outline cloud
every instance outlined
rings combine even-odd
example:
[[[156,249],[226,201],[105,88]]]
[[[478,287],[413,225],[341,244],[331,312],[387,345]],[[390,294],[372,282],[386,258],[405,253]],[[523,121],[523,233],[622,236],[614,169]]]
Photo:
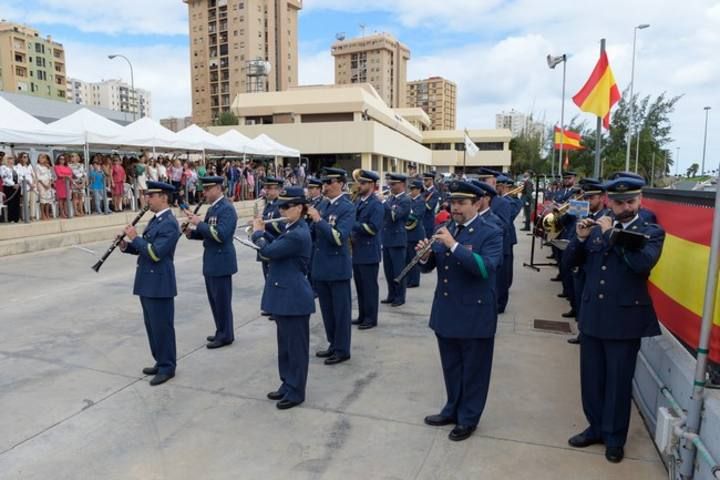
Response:
[[[302,44],[299,59],[299,85],[306,85],[329,84],[334,83],[334,60],[330,53],[329,48],[314,52],[304,51]]]

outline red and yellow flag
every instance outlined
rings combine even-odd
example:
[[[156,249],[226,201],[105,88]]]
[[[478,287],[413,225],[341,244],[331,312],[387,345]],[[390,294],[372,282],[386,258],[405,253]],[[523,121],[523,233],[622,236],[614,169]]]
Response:
[[[609,118],[612,107],[620,100],[621,96],[615,81],[606,53],[602,52],[600,58],[595,66],[593,71],[586,83],[581,89],[573,98],[574,103],[584,112],[593,113],[597,116],[602,118],[604,127],[609,129]]]
[[[555,149],[559,149],[562,142],[563,146],[563,150],[579,150],[584,148],[581,144],[581,135],[576,132],[565,130],[563,135],[560,128],[556,126],[554,129],[554,139]]]

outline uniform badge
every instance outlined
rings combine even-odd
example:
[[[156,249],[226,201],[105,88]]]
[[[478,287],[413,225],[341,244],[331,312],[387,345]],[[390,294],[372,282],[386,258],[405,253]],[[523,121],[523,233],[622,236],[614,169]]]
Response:
[[[217,224],[217,218],[216,216],[212,216],[209,218],[208,225],[212,226],[216,226]]]
[[[593,243],[596,244],[601,244],[602,242],[602,238],[599,236],[597,236],[593,238]]]
[[[331,226],[335,226],[337,217],[335,214],[331,214],[328,218],[328,222]]]
[[[465,248],[472,252],[473,248],[474,247],[470,244],[467,244],[462,246],[466,247]]]

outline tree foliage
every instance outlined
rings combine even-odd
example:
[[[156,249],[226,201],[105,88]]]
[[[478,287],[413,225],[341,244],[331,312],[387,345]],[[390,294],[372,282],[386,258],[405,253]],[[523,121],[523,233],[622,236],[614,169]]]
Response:
[[[230,125],[238,125],[238,117],[230,111],[221,112],[216,119],[216,124],[221,126]]]

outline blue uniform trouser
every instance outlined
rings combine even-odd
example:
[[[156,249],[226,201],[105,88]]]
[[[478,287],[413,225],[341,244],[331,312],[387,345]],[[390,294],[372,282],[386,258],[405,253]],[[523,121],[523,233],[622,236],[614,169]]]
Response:
[[[353,275],[357,293],[358,307],[359,313],[358,317],[361,324],[377,326],[378,317],[379,295],[378,277],[379,264],[353,264]]]
[[[406,278],[407,286],[420,286],[420,276],[421,274],[419,266],[420,265],[416,265],[408,274]],[[408,265],[415,255],[415,247],[417,244],[416,240],[412,242],[409,242],[406,251],[406,259],[405,264]]]
[[[317,293],[329,348],[337,357],[350,357],[351,333],[351,290],[350,279],[337,281],[322,281],[318,280],[314,282]]]
[[[581,387],[583,410],[590,425],[589,434],[595,438],[601,438],[607,447],[621,447],[625,444],[629,426],[631,410],[632,383],[638,351],[641,343],[640,339],[620,340],[605,340],[583,334],[580,337],[580,359]]]
[[[503,257],[502,264],[497,267],[496,274],[496,285],[498,309],[500,313],[504,312],[509,299],[509,289],[506,264],[510,261],[510,255],[504,253]]]
[[[400,273],[406,264],[406,247],[383,247],[383,266],[388,288],[388,294],[387,299],[395,303],[405,303],[405,298],[407,277],[399,284],[393,281]]]
[[[571,303],[573,309],[576,313],[576,321],[580,320],[582,300],[582,293],[584,288],[585,282],[585,273],[581,266],[576,272],[573,272],[573,291],[574,295],[573,299],[574,303]]]
[[[447,402],[440,414],[445,417],[455,419],[458,425],[471,426],[476,426],[485,407],[490,380],[494,346],[494,337],[489,338],[465,339],[446,338],[436,335],[438,342],[447,396]]]
[[[262,261],[261,263],[263,275],[265,279],[267,278],[269,269],[269,265],[268,262],[266,262]]]
[[[423,223],[425,234],[426,239],[429,239],[433,235],[435,227],[434,222],[434,214],[433,216],[423,222]],[[414,250],[414,245],[413,247],[413,252]]]
[[[283,399],[295,402],[303,402],[305,398],[309,360],[309,315],[293,316],[275,316],[277,328],[278,364],[279,374],[282,384],[278,391],[284,395]]]
[[[143,311],[144,321],[152,355],[155,360],[155,365],[158,369],[158,373],[163,374],[174,374],[176,367],[176,343],[174,325],[174,298],[153,298],[140,296],[140,300]]]
[[[232,306],[232,275],[213,277],[205,276],[206,291],[216,327],[215,336],[215,341],[224,342],[230,342],[234,341],[234,332]]]
[[[506,265],[507,270],[508,284],[508,290],[512,285],[513,281],[514,265],[514,253],[511,246],[511,250],[509,256],[509,260]]]

